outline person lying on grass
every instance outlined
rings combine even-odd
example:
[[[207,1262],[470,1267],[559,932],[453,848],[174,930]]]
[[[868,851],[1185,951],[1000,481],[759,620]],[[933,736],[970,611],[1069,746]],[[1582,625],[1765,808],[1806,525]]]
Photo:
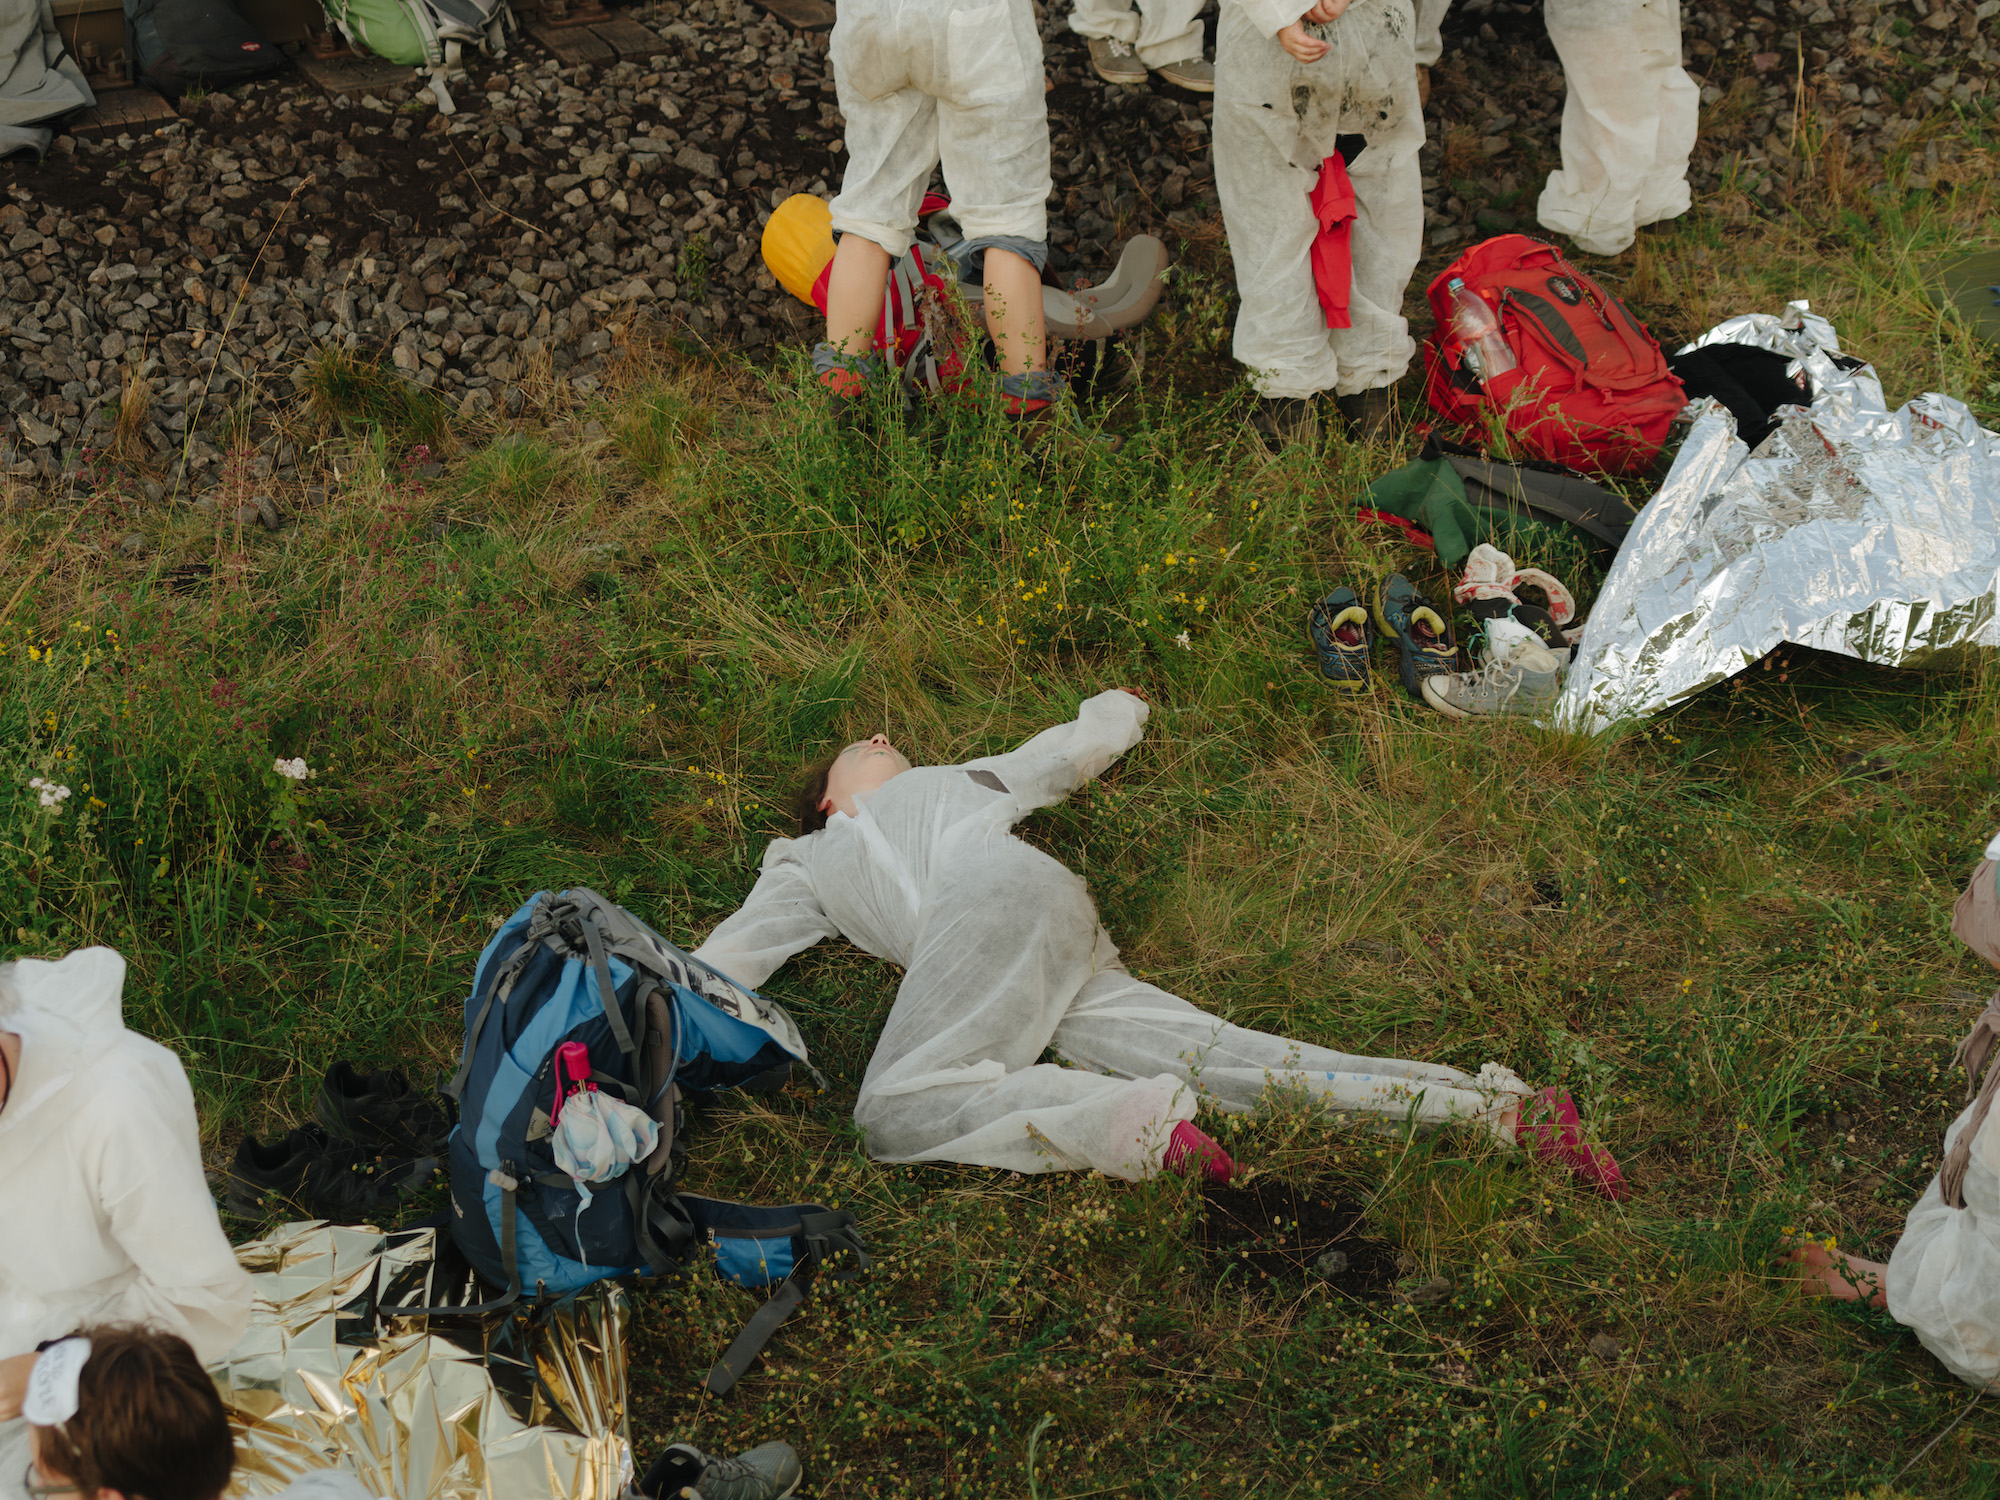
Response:
[[[1609,1153],[1585,1149],[1573,1105],[1556,1089],[1536,1098],[1511,1070],[1489,1063],[1475,1076],[1428,1063],[1354,1056],[1232,1025],[1130,974],[1101,923],[1083,880],[1011,832],[1021,820],[1089,782],[1138,741],[1150,708],[1137,693],[1116,689],[1086,700],[1074,722],[1044,731],[1013,752],[949,766],[916,767],[882,734],[849,745],[813,777],[800,799],[801,838],[773,840],[747,901],[693,955],[753,989],[789,958],[822,939],[839,936],[906,971],[859,1092],[855,1114],[875,1159],[893,1162],[948,1161],[1028,1172],[1091,1168],[1127,1180],[1192,1169],[1225,1181],[1234,1167],[1219,1145],[1192,1124],[1199,1099],[1227,1110],[1249,1110],[1272,1085],[1313,1095],[1329,1110],[1477,1124],[1513,1144],[1525,1105],[1537,1116],[1530,1138],[1613,1197],[1623,1184]],[[1050,1049],[1070,1067],[1039,1061]]]
[[[2000,1378],[2000,1131],[1986,1126],[1989,1109],[2000,1086],[2000,1064],[1982,1071],[2000,1034],[2000,991],[1996,991],[1955,1056],[1968,1074],[1967,1105],[1946,1132],[1943,1165],[1907,1217],[1905,1228],[1886,1264],[1839,1252],[1832,1241],[1807,1240],[1782,1257],[1805,1273],[1800,1279],[1809,1293],[1867,1302],[1915,1331],[1923,1344],[1957,1377],[1983,1390]],[[1993,838],[1954,909],[1953,932],[1989,964],[2000,966],[2000,836]]]

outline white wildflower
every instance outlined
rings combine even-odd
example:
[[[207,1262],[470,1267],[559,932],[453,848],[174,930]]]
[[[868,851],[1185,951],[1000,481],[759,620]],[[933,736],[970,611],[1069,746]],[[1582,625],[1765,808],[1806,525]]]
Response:
[[[1174,639],[1176,643],[1184,649],[1191,650],[1191,644],[1189,632],[1183,629]]]
[[[301,756],[289,760],[282,758],[275,759],[272,768],[274,772],[282,777],[296,781],[302,781],[314,774]]]
[[[72,795],[71,788],[35,776],[28,784],[30,789],[38,792],[41,807],[60,810],[60,804]]]

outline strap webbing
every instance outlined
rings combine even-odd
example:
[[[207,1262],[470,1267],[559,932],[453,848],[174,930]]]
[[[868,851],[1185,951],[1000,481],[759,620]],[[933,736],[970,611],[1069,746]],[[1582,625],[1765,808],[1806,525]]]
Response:
[[[598,978],[604,1012],[621,1052],[632,1057],[637,1049],[620,1007],[608,966],[608,962],[598,919],[598,908],[594,905],[581,907],[582,927],[591,962]]]
[[[801,1304],[805,1296],[805,1289],[800,1279],[796,1276],[788,1279],[748,1322],[706,1378],[705,1387],[710,1394],[721,1396],[743,1375],[777,1330]]]

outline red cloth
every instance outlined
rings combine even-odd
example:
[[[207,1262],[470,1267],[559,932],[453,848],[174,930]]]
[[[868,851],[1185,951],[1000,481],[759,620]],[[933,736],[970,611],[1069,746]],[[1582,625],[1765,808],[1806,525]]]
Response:
[[[1324,158],[1310,201],[1319,228],[1310,252],[1315,287],[1329,328],[1341,329],[1351,327],[1350,306],[1352,281],[1351,228],[1356,212],[1355,195],[1343,159],[1338,154]]]

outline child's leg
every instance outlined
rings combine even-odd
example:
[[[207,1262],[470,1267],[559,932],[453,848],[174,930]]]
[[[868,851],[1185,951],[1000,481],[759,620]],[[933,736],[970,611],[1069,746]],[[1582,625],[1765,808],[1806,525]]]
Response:
[[[1310,397],[1333,386],[1340,373],[1316,293],[1309,257],[1318,226],[1309,201],[1319,163],[1308,169],[1293,163],[1300,127],[1291,101],[1296,66],[1273,37],[1262,34],[1241,5],[1224,3],[1218,23],[1214,147],[1217,184],[1241,299],[1232,350],[1261,396],[1276,398]]]
[[[968,252],[982,251],[988,325],[1004,373],[1018,383],[1021,376],[1047,368],[1039,275],[1047,255],[1046,202],[1053,188],[1039,40],[1028,0],[1011,0],[1000,19],[982,22],[974,34],[958,25],[986,12],[955,11],[950,32],[950,74],[937,98],[937,136],[945,180]]]
[[[1039,270],[1027,257],[1005,248],[990,246],[984,253],[985,318],[1004,374],[1021,374],[1046,368],[1046,342]]]
[[[1581,248],[1593,254],[1615,255],[1632,243],[1639,225],[1685,213],[1690,201],[1686,173],[1698,126],[1699,90],[1681,65],[1680,9],[1675,0],[1548,0],[1545,17],[1549,37],[1563,63],[1568,91],[1562,122],[1562,167],[1550,176],[1538,203],[1538,218],[1545,227],[1570,235]]]
[[[1419,156],[1424,140],[1424,123],[1417,95],[1414,52],[1396,6],[1357,0],[1341,22],[1351,30],[1344,53],[1356,93],[1361,79],[1386,80],[1389,87],[1358,110],[1350,108],[1341,118],[1342,129],[1357,128],[1366,144],[1347,167],[1357,206],[1350,239],[1352,273],[1349,327],[1328,332],[1340,368],[1335,392],[1343,397],[1392,385],[1406,373],[1417,349],[1401,310],[1408,284],[1421,256],[1424,214]]]
[[[852,366],[870,354],[880,321],[891,258],[886,250],[858,233],[845,234],[837,247],[827,291],[827,344],[835,354],[846,358],[821,375],[821,382],[843,395],[859,394],[865,382]]]

